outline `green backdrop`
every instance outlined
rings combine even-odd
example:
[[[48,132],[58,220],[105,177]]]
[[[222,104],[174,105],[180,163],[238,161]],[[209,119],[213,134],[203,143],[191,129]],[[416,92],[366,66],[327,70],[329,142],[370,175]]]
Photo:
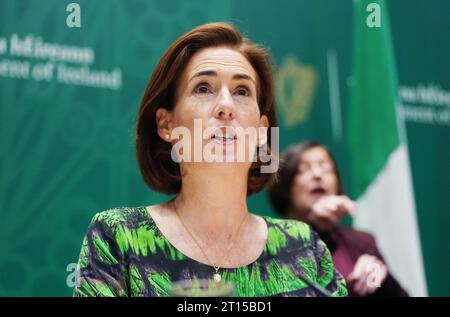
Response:
[[[349,161],[346,138],[346,113],[351,76],[353,11],[352,0],[289,0],[265,1],[141,0],[75,1],[81,6],[81,28],[69,28],[66,24],[68,1],[0,0],[0,244],[0,296],[70,296],[72,290],[66,285],[67,265],[77,261],[83,235],[94,213],[116,206],[135,206],[160,202],[168,197],[149,190],[141,179],[134,156],[133,126],[141,95],[154,66],[168,45],[181,34],[199,24],[214,21],[231,21],[253,40],[263,44],[271,50],[277,62],[277,95],[280,124],[280,147],[308,138],[314,138],[328,145],[336,155],[346,186],[350,188]],[[405,118],[429,295],[450,295],[450,235],[448,228],[450,217],[448,200],[450,168],[450,18],[450,2],[443,0],[423,1],[388,1]],[[115,70],[115,81],[82,82],[58,72],[63,67],[107,74]],[[274,215],[264,192],[250,198],[250,209],[262,214]],[[77,55],[51,55],[56,44],[68,50],[94,54],[92,63],[77,59]],[[26,37],[42,46],[31,53],[27,50]],[[51,71],[44,76],[47,63]]]

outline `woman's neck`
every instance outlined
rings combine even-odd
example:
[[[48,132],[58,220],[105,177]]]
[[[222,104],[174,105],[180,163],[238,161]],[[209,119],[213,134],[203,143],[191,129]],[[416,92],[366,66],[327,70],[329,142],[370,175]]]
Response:
[[[175,205],[179,214],[189,225],[195,227],[196,232],[201,232],[205,234],[211,234],[228,236],[234,232],[248,211],[247,204],[247,174],[240,173],[239,176],[235,171],[232,173],[204,173],[192,170],[184,175],[182,181],[182,188],[175,200]]]
[[[286,214],[286,218],[301,221],[307,223],[313,227],[313,229],[319,233],[327,233],[327,232],[332,230],[334,228],[323,228],[319,225],[308,220],[308,216],[307,215],[311,212],[313,212],[309,209],[297,209],[293,207],[291,207]]]
[[[307,211],[297,209],[291,206],[288,210],[286,214],[286,218],[301,221],[306,222],[306,218],[305,216]]]

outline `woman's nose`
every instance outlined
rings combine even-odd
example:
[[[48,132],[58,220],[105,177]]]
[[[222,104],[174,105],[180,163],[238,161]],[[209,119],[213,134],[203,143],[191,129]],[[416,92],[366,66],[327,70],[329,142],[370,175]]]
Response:
[[[322,172],[323,172],[321,168],[318,166],[312,166],[311,169],[312,174],[314,178],[321,178],[322,176]]]
[[[220,94],[218,98],[218,102],[215,111],[215,116],[219,119],[225,120],[229,120],[234,119],[235,115],[235,108],[233,99],[228,89],[223,89]]]

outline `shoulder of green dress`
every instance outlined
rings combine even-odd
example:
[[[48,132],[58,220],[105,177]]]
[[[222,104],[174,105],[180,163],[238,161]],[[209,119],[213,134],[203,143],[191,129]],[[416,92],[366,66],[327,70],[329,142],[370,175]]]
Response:
[[[301,240],[304,242],[310,242],[313,234],[311,226],[301,221],[289,219],[274,218],[267,216],[263,216],[269,225],[269,235],[274,236],[281,234],[286,235],[297,240]]]
[[[118,223],[125,224],[129,224],[138,223],[148,218],[147,211],[145,207],[116,207],[96,213],[93,218],[92,223],[97,222],[105,223],[108,227],[115,227]]]

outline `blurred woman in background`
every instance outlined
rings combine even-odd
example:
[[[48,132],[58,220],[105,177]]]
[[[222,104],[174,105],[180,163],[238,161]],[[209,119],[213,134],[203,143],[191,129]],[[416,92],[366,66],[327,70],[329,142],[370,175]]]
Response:
[[[270,199],[277,212],[288,218],[299,220],[309,223],[317,232],[330,249],[336,269],[344,275],[350,296],[407,296],[407,294],[390,273],[384,260],[378,249],[374,237],[367,233],[359,231],[340,225],[341,218],[347,215],[351,216],[355,211],[355,203],[344,194],[341,178],[334,160],[330,152],[322,145],[313,141],[309,141],[293,145],[286,150],[282,156],[277,182],[270,187]]]

